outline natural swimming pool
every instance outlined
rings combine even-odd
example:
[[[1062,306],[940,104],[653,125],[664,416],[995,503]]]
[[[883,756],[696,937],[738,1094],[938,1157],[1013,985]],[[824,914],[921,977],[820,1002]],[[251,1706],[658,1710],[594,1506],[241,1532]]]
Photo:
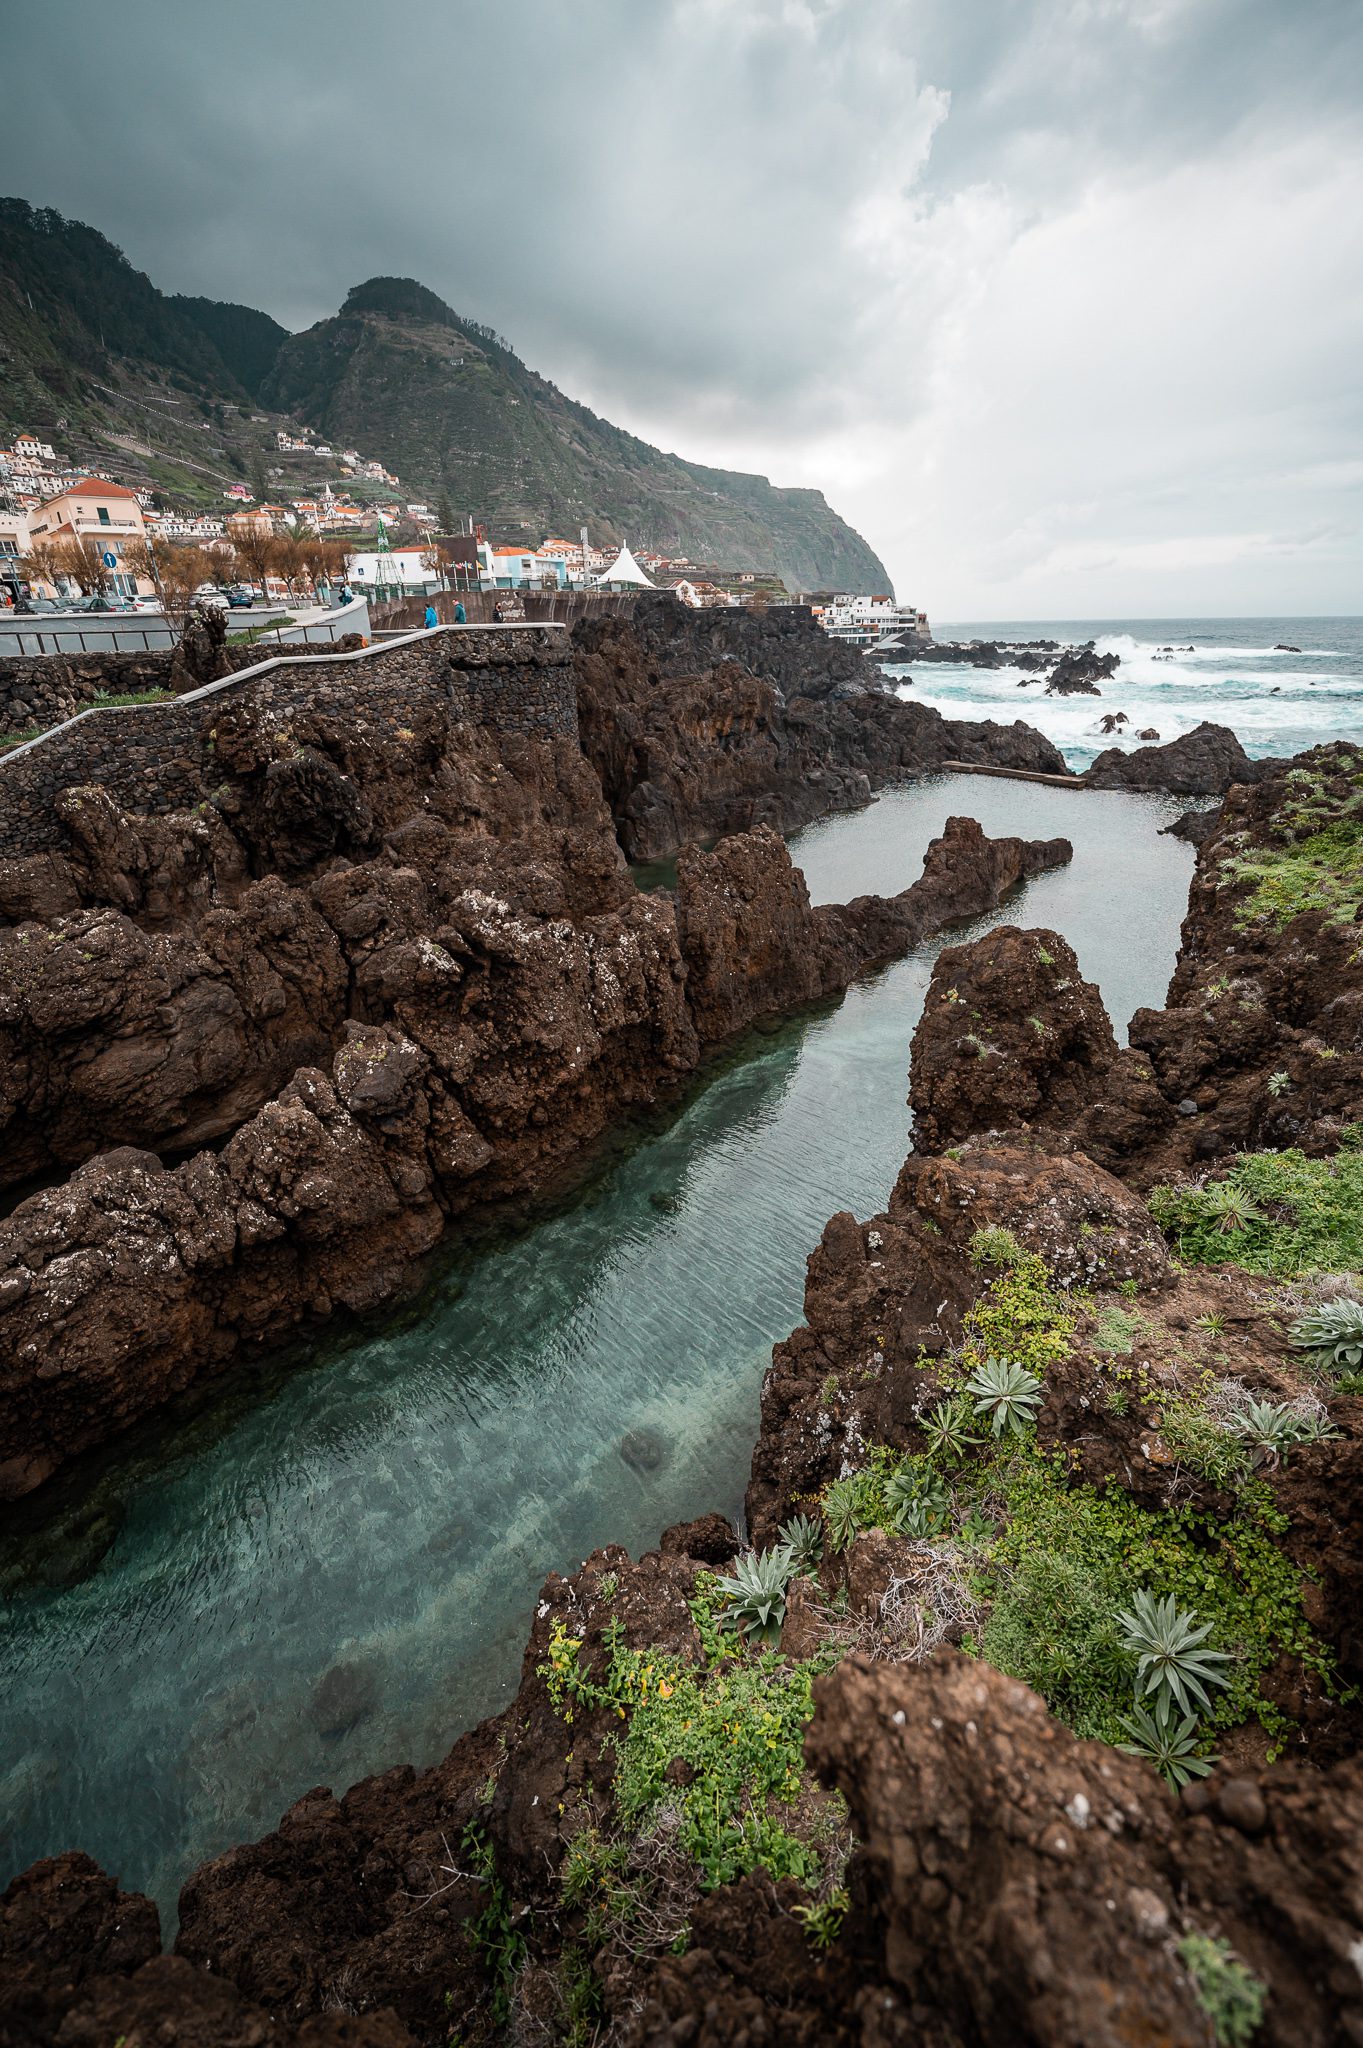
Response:
[[[608,1540],[645,1550],[668,1524],[715,1507],[738,1513],[757,1425],[759,1387],[772,1345],[800,1319],[805,1260],[830,1213],[881,1207],[906,1152],[908,1046],[937,950],[957,932],[853,988],[841,1004],[752,1039],[712,1069],[676,1113],[628,1136],[559,1209],[447,1259],[419,1304],[349,1339],[320,1343],[290,1372],[248,1373],[196,1418],[147,1432],[76,1478],[0,1550],[0,1885],[38,1856],[81,1846],[130,1886],[156,1894],[169,1924],[182,1878],[203,1857],[267,1831],[298,1794],[404,1761],[426,1763],[515,1691],[531,1605],[542,1580]],[[1182,842],[1157,836],[1179,802],[971,777],[939,777],[886,795],[869,810],[811,827],[791,845],[817,901],[905,887],[950,811],[974,814],[989,831],[1072,838],[1073,866],[1038,878],[972,932],[1002,921],[1052,925],[1069,939],[1122,1029],[1134,1007],[1163,1001],[1194,858]]]

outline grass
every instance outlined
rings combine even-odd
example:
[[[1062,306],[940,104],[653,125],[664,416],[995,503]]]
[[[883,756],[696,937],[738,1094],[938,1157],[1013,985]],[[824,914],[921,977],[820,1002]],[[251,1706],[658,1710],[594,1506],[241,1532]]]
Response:
[[[1286,794],[1268,823],[1276,842],[1230,853],[1221,863],[1221,874],[1230,882],[1246,885],[1249,891],[1234,913],[1241,929],[1262,921],[1279,930],[1302,912],[1315,911],[1337,925],[1351,923],[1363,899],[1363,779],[1356,756],[1319,757],[1314,766],[1294,768],[1286,777]]]
[[[290,615],[284,614],[277,617],[272,617],[240,632],[227,635],[227,645],[254,645],[260,640],[274,635],[277,629],[290,627],[296,623],[296,619]]]
[[[1219,1264],[1229,1261],[1252,1273],[1287,1278],[1320,1271],[1345,1272],[1363,1269],[1363,1150],[1354,1144],[1325,1159],[1310,1159],[1297,1149],[1242,1155],[1225,1179],[1266,1213],[1235,1230],[1225,1231],[1224,1201],[1206,1188],[1156,1188],[1150,1198],[1151,1213],[1172,1241],[1180,1258],[1192,1264]]]

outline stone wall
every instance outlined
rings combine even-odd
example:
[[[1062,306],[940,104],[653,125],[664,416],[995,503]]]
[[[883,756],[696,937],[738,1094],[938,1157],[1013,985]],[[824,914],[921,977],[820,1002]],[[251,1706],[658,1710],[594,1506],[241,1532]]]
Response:
[[[0,657],[0,735],[45,727],[72,717],[99,695],[125,695],[167,688],[175,650],[167,648],[142,652]]]
[[[508,733],[577,738],[576,690],[568,633],[555,627],[467,628],[439,629],[349,655],[274,659],[171,702],[87,711],[30,744],[0,756],[0,858],[35,853],[66,843],[52,801],[62,789],[89,783],[100,784],[120,807],[139,813],[162,813],[187,807],[205,798],[218,781],[207,737],[220,710],[244,702],[281,722],[314,706],[333,710],[353,705],[369,719],[403,729],[434,695],[450,704],[457,718]]]

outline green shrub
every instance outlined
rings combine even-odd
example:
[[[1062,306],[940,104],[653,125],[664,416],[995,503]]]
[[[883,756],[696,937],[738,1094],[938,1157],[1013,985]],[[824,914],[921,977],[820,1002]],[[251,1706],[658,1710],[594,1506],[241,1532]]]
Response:
[[[1247,2048],[1262,2020],[1266,1995],[1265,1988],[1236,1957],[1225,1940],[1190,1932],[1178,1945],[1178,1955],[1193,1981],[1198,2003],[1210,2022],[1217,2048]]]
[[[1206,1189],[1158,1187],[1150,1196],[1150,1212],[1173,1242],[1180,1258],[1190,1263],[1219,1264],[1232,1255],[1237,1265],[1253,1273],[1291,1277],[1315,1271],[1348,1272],[1363,1268],[1363,1152],[1350,1147],[1327,1159],[1309,1159],[1297,1149],[1243,1155],[1219,1187],[1230,1183],[1262,1213],[1247,1219],[1236,1235],[1232,1254],[1223,1230],[1224,1198]]]
[[[1118,1745],[1125,1753],[1141,1757],[1152,1763],[1176,1789],[1196,1778],[1208,1775],[1218,1759],[1199,1753],[1196,1717],[1190,1713],[1181,1717],[1171,1710],[1167,1700],[1161,1698],[1152,1711],[1138,1702],[1124,1724],[1131,1739]]]
[[[985,1575],[979,1588],[994,1604],[977,1646],[1001,1669],[1034,1685],[1076,1733],[1120,1743],[1132,1704],[1133,1661],[1127,1654],[1111,1657],[1104,1616],[1114,1625],[1135,1584],[1199,1614],[1209,1625],[1211,1646],[1234,1654],[1206,1718],[1210,1729],[1230,1727],[1255,1717],[1276,1738],[1293,1725],[1259,1690],[1259,1680],[1281,1654],[1297,1657],[1330,1688],[1334,1681],[1333,1657],[1308,1628],[1302,1609],[1299,1570],[1271,1539],[1282,1523],[1261,1481],[1244,1486],[1235,1517],[1222,1523],[1185,1507],[1150,1513],[1121,1489],[1069,1484],[1066,1458],[1026,1443],[984,1462],[974,1477],[980,1499],[1001,1504],[1001,1525],[985,1547]],[[1047,1617],[1048,1594],[1059,1612]]]

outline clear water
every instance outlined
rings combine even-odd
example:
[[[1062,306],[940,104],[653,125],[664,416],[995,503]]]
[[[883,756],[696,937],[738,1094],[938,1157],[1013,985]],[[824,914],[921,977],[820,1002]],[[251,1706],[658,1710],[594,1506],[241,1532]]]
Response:
[[[715,1070],[675,1116],[618,1148],[589,1185],[557,1212],[449,1262],[415,1312],[314,1351],[300,1369],[255,1379],[191,1421],[140,1436],[0,1551],[0,1884],[37,1857],[77,1845],[160,1902],[168,1926],[182,1877],[202,1858],[270,1829],[287,1803],[320,1782],[338,1789],[396,1761],[428,1762],[515,1691],[532,1602],[543,1579],[612,1539],[639,1553],[670,1523],[716,1507],[739,1514],[771,1346],[800,1319],[805,1260],[831,1212],[882,1207],[905,1152],[907,1051],[936,948],[931,947],[853,989],[840,1005],[756,1039]],[[971,778],[938,778],[806,831],[794,847],[817,901],[906,885],[949,812],[971,812],[990,830],[1073,837],[1074,867],[1036,879],[995,918],[1059,926],[1119,1017],[1162,998],[1173,963],[1193,854],[1155,831],[1177,804]],[[345,1733],[324,1735],[310,1711],[320,1676],[336,1661],[362,1665],[373,1707]]]
[[[1205,719],[1231,727],[1251,758],[1292,754],[1323,742],[1363,737],[1363,617],[935,623],[937,639],[1047,639],[1082,643],[1093,638],[1100,653],[1115,652],[1122,658],[1113,678],[1101,685],[1101,697],[1046,698],[1043,678],[1010,667],[993,671],[919,664],[903,693],[956,718],[1025,719],[1048,735],[1074,769],[1084,769],[1102,748],[1140,746],[1139,731],[1153,727],[1167,743]],[[1130,723],[1110,737],[1099,730],[1103,713],[1125,711]],[[1302,650],[1298,653],[1277,653],[1278,642]],[[1171,659],[1160,654],[1167,646],[1177,650]]]

